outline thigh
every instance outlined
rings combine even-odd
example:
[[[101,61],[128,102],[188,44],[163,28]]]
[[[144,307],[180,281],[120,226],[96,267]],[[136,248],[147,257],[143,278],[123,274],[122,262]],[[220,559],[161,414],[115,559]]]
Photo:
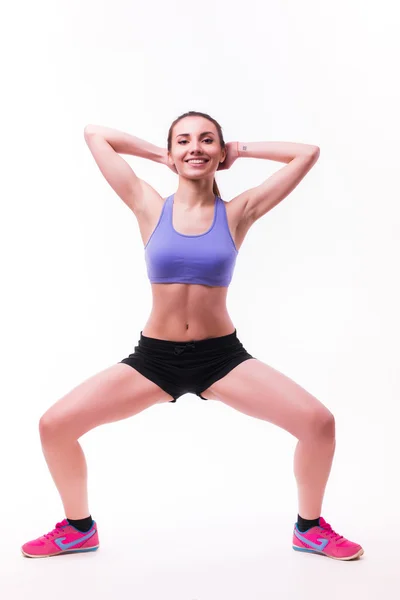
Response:
[[[333,428],[333,415],[319,400],[291,379],[263,362],[254,358],[243,362],[237,366],[224,377],[216,382],[209,388],[208,392],[213,399],[221,401],[247,415],[266,420],[286,430],[299,439],[318,429],[324,430]]]
[[[41,430],[58,434],[72,436],[76,439],[88,431],[102,424],[128,418],[157,403],[171,401],[171,396],[130,366],[122,363],[118,363],[92,376],[74,388],[50,407],[42,417],[40,423]]]

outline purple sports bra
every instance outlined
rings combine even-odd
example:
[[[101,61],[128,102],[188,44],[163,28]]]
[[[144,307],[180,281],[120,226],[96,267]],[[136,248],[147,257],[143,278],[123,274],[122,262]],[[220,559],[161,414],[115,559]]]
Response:
[[[144,249],[148,276],[151,283],[186,283],[228,287],[231,281],[238,253],[229,229],[225,205],[220,197],[216,196],[213,223],[207,232],[197,235],[188,235],[179,233],[174,229],[172,221],[174,194],[165,199],[159,220]]]

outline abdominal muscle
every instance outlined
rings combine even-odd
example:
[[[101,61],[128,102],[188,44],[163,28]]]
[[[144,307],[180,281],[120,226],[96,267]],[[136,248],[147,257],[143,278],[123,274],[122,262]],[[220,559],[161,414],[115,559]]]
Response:
[[[235,327],[228,314],[226,306],[227,287],[211,287],[202,285],[174,283],[164,284],[154,283],[152,287],[153,297],[153,305],[151,313],[142,333],[145,336],[164,340],[185,342],[223,336],[234,332]]]

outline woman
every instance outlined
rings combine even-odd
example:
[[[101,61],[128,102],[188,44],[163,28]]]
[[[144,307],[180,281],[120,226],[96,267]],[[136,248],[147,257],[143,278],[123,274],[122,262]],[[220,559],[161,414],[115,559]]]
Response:
[[[89,125],[85,129],[85,140],[104,177],[137,218],[145,250],[145,258],[153,295],[152,310],[133,354],[85,381],[59,400],[41,417],[39,426],[43,451],[50,471],[61,497],[66,517],[49,533],[25,544],[21,549],[25,556],[42,557],[63,553],[96,550],[99,546],[97,527],[90,514],[88,503],[86,462],[78,438],[98,425],[130,417],[159,402],[174,402],[183,394],[190,392],[205,400],[219,400],[246,414],[271,422],[293,434],[298,440],[294,460],[294,470],[298,488],[298,514],[293,533],[293,548],[342,560],[357,558],[363,554],[362,547],[337,534],[321,516],[322,501],[335,450],[335,424],[333,415],[314,397],[287,377],[250,355],[240,343],[226,307],[226,297],[239,249],[252,224],[277,204],[293,190],[317,161],[320,148],[304,144],[277,142],[225,143],[220,125],[207,114],[192,111],[177,118],[169,130],[167,151],[118,130]],[[214,176],[216,171],[229,168],[237,158],[246,156],[288,163],[258,187],[247,190],[228,202],[222,201]],[[136,175],[120,154],[131,154],[165,164],[180,176],[177,192],[165,199]]]

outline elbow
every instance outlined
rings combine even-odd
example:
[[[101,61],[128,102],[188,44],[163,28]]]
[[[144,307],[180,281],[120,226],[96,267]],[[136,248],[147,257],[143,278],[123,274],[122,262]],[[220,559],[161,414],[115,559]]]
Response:
[[[319,157],[320,153],[320,148],[317,146],[312,146],[312,151],[313,157],[314,155],[317,159]]]
[[[307,156],[311,163],[311,166],[313,166],[317,161],[320,155],[320,148],[317,146],[311,146],[311,147],[307,153]]]
[[[86,136],[91,134],[96,133],[96,125],[90,124],[89,124],[85,126],[84,131],[84,135],[86,138]]]

